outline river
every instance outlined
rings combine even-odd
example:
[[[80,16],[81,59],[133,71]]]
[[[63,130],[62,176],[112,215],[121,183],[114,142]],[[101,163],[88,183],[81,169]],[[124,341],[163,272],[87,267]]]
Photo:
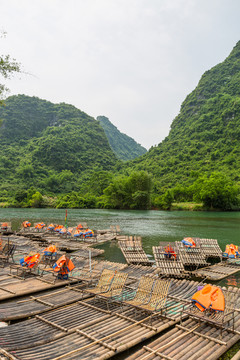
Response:
[[[111,210],[89,209],[69,209],[67,218],[68,226],[73,226],[81,222],[86,222],[92,230],[109,228],[112,225],[119,225],[122,233],[128,235],[136,235],[142,237],[143,247],[148,255],[152,256],[152,246],[158,245],[159,241],[179,241],[188,236],[193,237],[210,238],[217,239],[223,251],[226,244],[233,243],[240,246],[240,212],[202,212],[180,211],[131,211]],[[0,221],[7,221],[12,223],[13,230],[19,229],[21,224],[24,220],[28,220],[33,223],[43,221],[47,224],[54,223],[64,224],[65,214],[65,209],[30,209],[0,208]],[[107,243],[100,246],[105,249],[105,259],[112,261],[125,262],[122,254],[116,243]],[[240,276],[237,283],[240,284]]]

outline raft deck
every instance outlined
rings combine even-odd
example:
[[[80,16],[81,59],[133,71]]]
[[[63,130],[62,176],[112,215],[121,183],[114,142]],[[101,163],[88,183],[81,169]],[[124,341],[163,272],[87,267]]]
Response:
[[[175,280],[168,298],[166,308],[166,316],[160,316],[159,314],[151,315],[141,312],[136,312],[134,308],[124,305],[121,306],[117,303],[111,303],[111,307],[109,311],[106,302],[98,299],[91,299],[80,301],[66,307],[52,310],[41,315],[37,315],[33,318],[14,324],[2,329],[0,343],[1,348],[0,352],[13,360],[18,359],[24,360],[33,359],[59,360],[63,358],[72,359],[88,359],[92,358],[97,359],[107,359],[118,353],[130,348],[135,345],[169,328],[178,322],[183,305],[188,305],[190,298],[197,288],[197,282],[181,281]]]
[[[221,330],[215,326],[207,323],[200,323],[196,320],[188,318],[181,323],[183,324],[177,324],[170,330],[153,341],[144,346],[133,354],[124,358],[127,360],[188,360],[216,360],[235,344],[236,342],[240,340],[240,313],[239,309],[240,305],[240,295],[238,298],[237,307],[235,311],[235,331],[224,330],[221,338],[220,334]],[[240,293],[240,289],[235,288],[239,295]]]
[[[216,239],[209,239],[197,238],[193,238],[200,247],[202,251],[202,252],[206,259],[211,258],[219,258],[221,261],[222,257],[222,251]]]
[[[216,281],[223,279],[240,271],[240,267],[237,267],[233,265],[227,263],[221,262],[221,263],[206,267],[202,268],[192,272],[192,276],[193,275],[197,277],[205,278],[209,280]]]
[[[185,270],[193,270],[200,267],[207,266],[208,264],[202,251],[199,245],[193,248],[189,248],[185,246],[182,242],[178,241],[175,242],[179,255],[180,259],[182,262],[184,266]]]
[[[126,240],[119,240],[118,243],[123,254],[128,264],[136,264],[147,265],[151,265],[151,263],[148,258],[142,247],[142,242],[140,237],[133,237],[131,236],[126,238]]]
[[[179,253],[177,248],[174,244],[167,242],[161,242],[160,241],[159,246],[154,246],[153,248],[153,252],[156,263],[156,265],[159,270],[159,274],[167,276],[180,277],[180,278],[187,277],[188,273],[185,271],[184,266],[181,259],[180,260]],[[170,259],[166,254],[166,251],[165,250],[170,244],[176,256],[172,256]]]

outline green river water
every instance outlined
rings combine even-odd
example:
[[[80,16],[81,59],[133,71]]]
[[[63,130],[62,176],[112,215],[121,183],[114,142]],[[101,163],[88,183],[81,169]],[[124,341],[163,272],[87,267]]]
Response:
[[[163,211],[125,211],[115,210],[83,209],[70,209],[68,212],[68,226],[76,225],[81,222],[87,222],[88,226],[94,230],[108,228],[112,225],[119,225],[122,234],[131,235],[137,235],[142,237],[143,246],[145,251],[151,258],[152,254],[152,246],[158,245],[159,241],[169,241],[182,240],[185,236],[217,239],[223,251],[226,244],[233,243],[240,246],[240,212],[217,212]],[[44,221],[46,224],[55,223],[64,224],[65,213],[65,209],[26,209],[0,208],[0,221],[11,221],[13,230],[19,229],[22,221],[27,220],[34,222]],[[108,243],[98,246],[105,250],[104,256],[107,260],[121,262],[125,262],[123,256],[115,241],[110,244]],[[234,276],[237,280],[238,285],[240,285],[240,276]]]

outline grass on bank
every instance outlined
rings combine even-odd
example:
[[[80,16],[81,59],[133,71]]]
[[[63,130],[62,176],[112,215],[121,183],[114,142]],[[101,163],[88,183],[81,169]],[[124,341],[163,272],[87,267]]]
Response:
[[[181,202],[177,203],[172,203],[171,210],[178,210],[195,211],[201,211],[205,210],[203,203],[196,203],[184,202]]]

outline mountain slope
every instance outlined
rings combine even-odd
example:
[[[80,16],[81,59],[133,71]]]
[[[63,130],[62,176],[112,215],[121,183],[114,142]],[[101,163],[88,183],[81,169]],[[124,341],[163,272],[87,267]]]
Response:
[[[238,42],[226,60],[204,73],[197,86],[186,98],[183,103],[179,114],[174,120],[169,134],[162,143],[155,147],[151,148],[149,152],[139,159],[134,160],[131,164],[131,168],[142,170],[146,170],[153,174],[162,187],[168,188],[180,183],[191,184],[201,173],[209,173],[216,170],[221,171],[227,174],[235,181],[239,181],[240,177],[240,42]]]
[[[63,171],[68,171],[69,182],[76,176],[76,183],[79,176],[84,175],[94,169],[106,171],[112,169],[117,160],[109,145],[108,141],[104,132],[98,121],[71,105],[63,104],[54,104],[34,97],[30,97],[23,95],[9,97],[5,102],[6,106],[0,108],[0,173],[1,185],[0,189],[12,189],[18,184],[26,187],[35,186],[39,186],[44,189],[46,184],[51,176],[55,176],[56,182]]]
[[[130,137],[120,132],[117,127],[112,124],[107,117],[103,116],[98,116],[97,119],[104,130],[107,137],[110,145],[116,156],[120,159],[125,161],[133,159],[142,155],[147,152],[147,150]]]

